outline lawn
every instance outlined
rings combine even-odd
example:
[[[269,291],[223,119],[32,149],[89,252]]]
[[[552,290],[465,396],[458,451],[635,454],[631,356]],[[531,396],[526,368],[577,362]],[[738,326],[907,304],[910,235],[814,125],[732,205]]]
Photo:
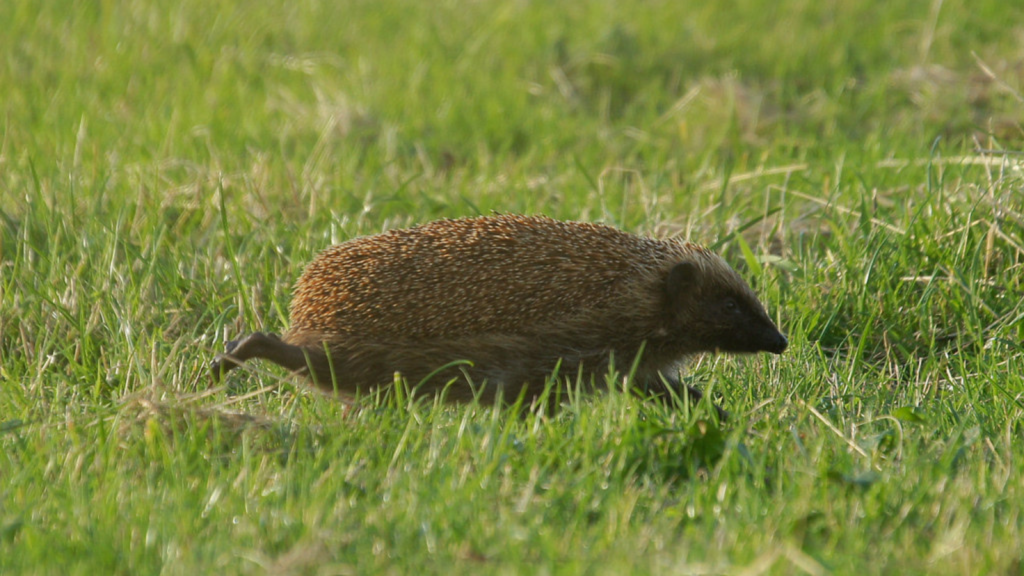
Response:
[[[1024,568],[1024,5],[1005,0],[716,2],[322,1],[7,0],[0,10],[0,574],[1020,574]],[[683,374],[733,414],[720,426],[707,405],[661,407],[616,390],[600,395],[562,394],[536,406],[446,405],[402,393],[369,395],[351,407],[310,390],[275,366],[256,362],[213,387],[205,368],[226,341],[253,330],[285,331],[293,282],[318,250],[354,237],[438,219],[497,211],[601,222],[643,235],[684,237],[714,247],[751,283],[792,344],[782,356],[697,356]]]

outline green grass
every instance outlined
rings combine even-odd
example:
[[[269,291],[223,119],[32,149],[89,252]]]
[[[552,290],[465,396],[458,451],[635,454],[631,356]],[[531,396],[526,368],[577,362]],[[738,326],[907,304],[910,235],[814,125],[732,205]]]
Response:
[[[664,573],[1019,574],[1024,566],[1024,173],[1024,8],[1003,0],[912,2],[609,2],[265,2],[9,1],[0,9],[0,574]],[[735,416],[727,426],[710,425],[708,407],[664,409],[621,394],[568,399],[562,411],[438,405],[431,399],[369,398],[352,409],[295,385],[269,364],[231,375],[229,387],[209,389],[204,367],[227,339],[255,329],[284,330],[292,284],[310,257],[329,244],[399,226],[495,210],[606,222],[642,234],[685,236],[716,247],[750,280],[793,344],[782,357],[695,358],[686,378],[712,392]]]

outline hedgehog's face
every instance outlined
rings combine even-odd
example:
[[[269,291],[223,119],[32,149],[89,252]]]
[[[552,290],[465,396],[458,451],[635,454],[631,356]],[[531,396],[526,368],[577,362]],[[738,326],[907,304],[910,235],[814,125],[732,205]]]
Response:
[[[730,268],[721,261],[721,266],[702,268],[693,262],[683,262],[675,265],[669,274],[667,285],[669,297],[681,335],[695,351],[721,351],[737,353],[754,353],[764,351],[780,354],[788,347],[788,341],[771,320],[747,284]]]

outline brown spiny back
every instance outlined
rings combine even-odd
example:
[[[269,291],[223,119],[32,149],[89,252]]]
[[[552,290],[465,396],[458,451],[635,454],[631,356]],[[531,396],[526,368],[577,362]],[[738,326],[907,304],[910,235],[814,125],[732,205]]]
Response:
[[[601,225],[558,221],[544,217],[502,215],[467,219],[437,221],[422,226],[360,238],[326,249],[310,264],[298,282],[292,306],[290,334],[315,334],[324,341],[351,335],[374,341],[467,337],[498,333],[514,335],[543,334],[553,326],[572,324],[613,332],[618,329],[658,331],[665,273],[675,263],[688,258],[698,261],[702,267],[723,267],[742,284],[742,280],[716,256],[695,245],[640,237]],[[647,334],[629,334],[635,340]],[[621,326],[625,318],[632,326]]]

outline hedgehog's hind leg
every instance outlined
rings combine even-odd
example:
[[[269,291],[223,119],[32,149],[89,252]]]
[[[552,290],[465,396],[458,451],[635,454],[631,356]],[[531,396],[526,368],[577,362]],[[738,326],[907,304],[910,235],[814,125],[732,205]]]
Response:
[[[285,343],[275,334],[256,332],[241,339],[228,342],[224,353],[217,356],[210,366],[212,379],[217,383],[224,374],[253,358],[259,358],[271,361],[293,372],[308,372],[311,367],[316,377],[329,376],[329,363],[324,352]]]

